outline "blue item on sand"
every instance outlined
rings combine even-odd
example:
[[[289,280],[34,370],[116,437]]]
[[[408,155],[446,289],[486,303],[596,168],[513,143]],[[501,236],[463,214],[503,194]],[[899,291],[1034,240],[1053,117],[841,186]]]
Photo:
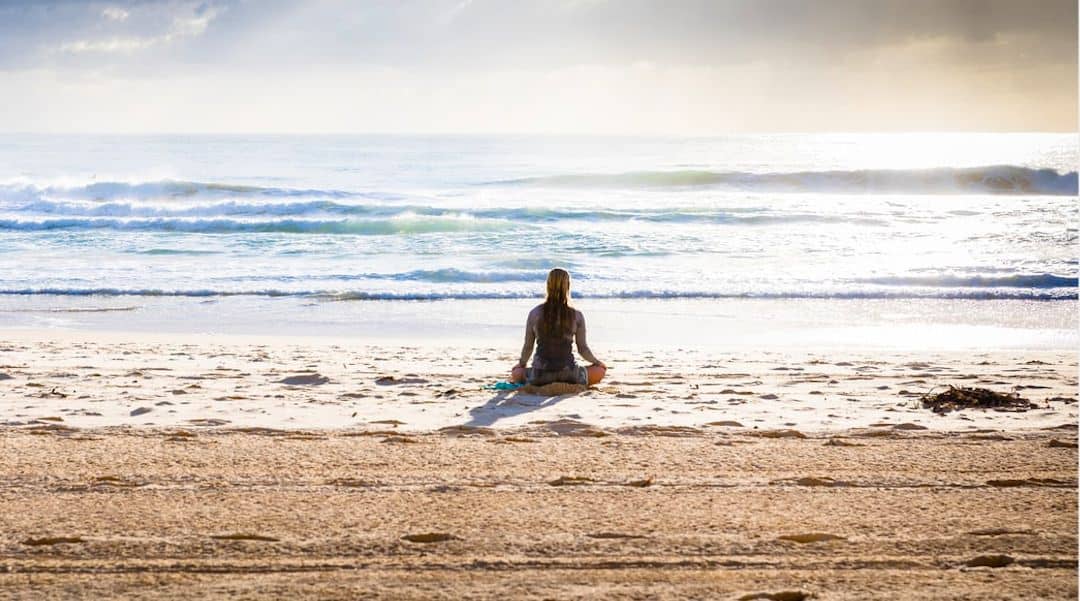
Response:
[[[501,381],[496,383],[483,386],[484,389],[489,390],[498,390],[502,391],[515,390],[524,386],[524,384],[518,383],[514,383],[506,381]]]

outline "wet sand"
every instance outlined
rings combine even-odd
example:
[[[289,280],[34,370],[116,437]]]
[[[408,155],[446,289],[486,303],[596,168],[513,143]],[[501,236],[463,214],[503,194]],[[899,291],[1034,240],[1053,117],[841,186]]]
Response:
[[[611,353],[612,377],[592,391],[490,391],[482,387],[499,379],[510,352],[492,349],[447,349],[230,340],[52,339],[8,339],[0,352],[0,510],[0,598],[620,598],[819,599],[1073,598],[1077,596],[1076,358],[1071,352],[823,354],[802,352],[672,353],[626,350]],[[1026,412],[964,410],[941,417],[920,406],[917,394],[951,384],[1019,392],[1037,405]]]

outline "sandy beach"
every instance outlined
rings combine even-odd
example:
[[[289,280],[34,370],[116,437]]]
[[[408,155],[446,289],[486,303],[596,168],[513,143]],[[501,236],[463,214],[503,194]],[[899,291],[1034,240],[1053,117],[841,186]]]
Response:
[[[919,431],[1028,430],[1077,422],[1077,358],[1065,351],[915,351],[859,349],[816,351],[776,348],[725,352],[716,350],[627,348],[603,350],[612,371],[602,383],[588,390],[565,387],[504,391],[488,389],[506,377],[517,356],[513,344],[474,348],[417,344],[408,346],[328,338],[214,336],[32,331],[13,331],[0,347],[0,424],[16,428],[47,424],[70,428],[159,427],[318,429],[392,428],[402,432],[426,432],[448,427],[516,428],[560,422],[579,422],[615,432],[651,425],[736,431],[794,429],[807,434],[865,428]],[[953,386],[972,386],[1021,395],[1036,405],[1025,412],[963,411],[939,415],[921,407],[921,396]]]
[[[852,350],[848,352],[609,350],[610,377],[594,389],[488,390],[513,360],[512,349],[369,345],[361,341],[31,332],[13,332],[0,347],[0,479],[0,596],[7,598],[185,597],[394,598],[801,598],[1074,598],[1077,593],[1076,357],[1067,351],[932,352]],[[1026,411],[961,410],[939,416],[920,404],[922,394],[952,385],[1019,393],[1034,405]]]
[[[585,1],[248,2],[237,0],[0,1],[0,322],[0,600],[720,600],[1076,600],[1080,594],[1080,300],[1077,0],[831,0]]]
[[[896,432],[794,439],[656,429],[632,435],[582,431],[558,434],[544,428],[501,433],[453,432],[417,435],[211,430],[5,431],[1,595],[7,598],[96,598],[108,596],[175,598],[656,598],[939,598],[1062,599],[1076,597],[1076,430],[956,435]]]

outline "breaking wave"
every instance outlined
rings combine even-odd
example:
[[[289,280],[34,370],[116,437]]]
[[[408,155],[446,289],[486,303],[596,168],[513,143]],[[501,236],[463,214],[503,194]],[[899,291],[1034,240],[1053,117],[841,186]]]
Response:
[[[887,222],[879,218],[856,215],[815,214],[806,212],[778,214],[761,209],[753,210],[734,208],[719,209],[681,208],[616,210],[563,208],[499,207],[472,209],[446,208],[414,205],[356,204],[322,201],[256,204],[231,201],[190,206],[164,206],[141,203],[110,202],[97,204],[84,202],[61,202],[40,200],[9,208],[9,213],[30,215],[38,218],[0,220],[0,229],[31,231],[58,229],[91,229],[204,232],[214,231],[237,232],[284,231],[298,233],[355,233],[355,226],[346,225],[342,219],[333,220],[326,217],[362,218],[352,223],[373,223],[378,219],[466,219],[526,223],[552,223],[578,221],[599,223],[636,222],[663,224],[763,225],[812,223],[884,226]],[[264,218],[268,217],[290,218],[279,221],[246,221],[232,218]],[[387,233],[408,233],[408,229],[398,232],[389,227]]]
[[[486,182],[491,185],[566,187],[611,187],[615,188],[726,187],[748,190],[786,192],[966,194],[1059,195],[1076,195],[1078,191],[1078,177],[1075,171],[1062,173],[1052,169],[1033,169],[1012,164],[967,168],[938,168],[899,170],[885,169],[778,172],[751,172],[690,170],[668,171],[639,171],[609,174],[596,173],[555,175]]]
[[[176,180],[159,180],[140,182],[105,181],[76,185],[44,185],[17,182],[0,184],[0,197],[29,199],[56,198],[100,201],[123,200],[159,200],[204,198],[208,199],[246,197],[278,198],[301,197],[344,198],[358,195],[357,193],[339,190],[304,189]]]
[[[511,224],[490,220],[479,220],[462,217],[429,217],[405,215],[389,219],[339,220],[292,219],[248,221],[229,219],[125,219],[103,218],[64,218],[37,220],[0,219],[0,231],[25,231],[102,230],[152,232],[214,233],[263,233],[385,235],[460,232],[495,231],[507,229]]]
[[[543,298],[534,292],[507,290],[434,290],[414,292],[399,292],[372,290],[301,290],[268,288],[231,290],[208,288],[178,289],[89,287],[84,288],[43,287],[39,288],[1,288],[0,295],[32,296],[37,295],[67,296],[136,297],[297,297],[328,301],[391,300],[427,301],[438,300],[486,300]],[[580,292],[575,295],[581,298],[605,299],[869,299],[1009,300],[1046,301],[1078,300],[1076,288],[1041,289],[1035,288],[1000,288],[975,290],[958,288],[924,289],[881,290],[771,291],[743,292],[644,290],[626,290],[594,293]],[[473,279],[464,282],[472,283],[485,281]]]
[[[1080,282],[1077,277],[1065,277],[1049,274],[1013,275],[997,277],[977,276],[915,276],[868,278],[855,280],[860,283],[875,284],[889,286],[954,287],[959,288],[1032,288],[1037,289],[1060,288],[1076,288]]]

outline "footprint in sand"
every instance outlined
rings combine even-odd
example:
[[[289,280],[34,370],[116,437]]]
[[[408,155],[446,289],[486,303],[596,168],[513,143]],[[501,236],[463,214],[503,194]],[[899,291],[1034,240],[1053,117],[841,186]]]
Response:
[[[417,377],[408,377],[398,378],[394,376],[383,376],[376,379],[375,384],[384,386],[389,385],[414,384],[427,383],[429,380]]]
[[[99,486],[123,488],[137,488],[145,485],[144,484],[125,480],[115,476],[101,476],[93,478],[92,486]]]
[[[233,533],[235,534],[211,535],[210,538],[218,540],[241,541],[272,542],[278,542],[279,539],[272,537],[255,534]]]
[[[1026,529],[1011,530],[1009,529],[998,528],[994,529],[988,529],[971,531],[968,534],[975,536],[995,536],[1018,535],[1036,535],[1037,531]]]
[[[1011,556],[996,554],[994,555],[983,555],[975,557],[965,562],[964,565],[968,567],[981,567],[998,568],[1005,567],[1011,564],[1015,561]]]
[[[67,544],[84,543],[86,541],[80,537],[44,537],[42,538],[31,538],[21,541],[21,544],[29,546],[42,546],[60,544]]]
[[[1026,487],[1066,487],[1064,486],[1074,487],[1076,483],[1070,483],[1056,479],[1044,478],[1028,478],[1026,479],[997,479],[985,481],[987,486],[1001,488]]]
[[[895,430],[900,430],[911,431],[926,430],[930,429],[928,427],[913,423],[906,422],[898,424],[891,426]]]
[[[838,438],[831,438],[825,442],[823,446],[848,447],[862,447],[866,446],[865,444],[849,442]]]
[[[829,487],[846,486],[847,484],[829,477],[801,477],[803,478],[774,480],[769,484],[780,485],[792,485],[812,487]]]
[[[789,429],[785,430],[768,430],[749,433],[750,435],[765,438],[791,438],[804,439],[808,437],[805,434],[797,430]],[[754,420],[758,422],[763,420]]]
[[[538,426],[541,429],[554,433],[560,436],[575,437],[592,437],[599,438],[608,436],[608,433],[603,430],[572,419],[557,419],[559,420],[547,421],[543,420],[530,422],[530,424]]]
[[[495,431],[491,428],[477,426],[459,425],[454,425],[441,428],[438,431],[439,433],[450,436],[473,436],[490,437],[495,435]]]
[[[317,373],[306,374],[287,377],[275,382],[288,385],[321,385],[330,382],[329,378]]]
[[[803,544],[841,540],[845,540],[844,537],[826,533],[808,533],[804,534],[786,535],[778,537],[778,540],[787,541]]]
[[[206,426],[219,426],[224,425],[230,423],[229,420],[220,419],[212,418],[195,418],[187,421],[193,425]]]
[[[348,487],[353,488],[370,487],[376,485],[372,481],[346,478],[338,478],[326,482],[327,485],[334,486]]]
[[[563,476],[548,482],[549,485],[554,486],[567,486],[584,485],[596,482],[591,478],[582,477]]]
[[[431,543],[444,542],[454,540],[459,540],[459,537],[452,535],[454,534],[433,532],[432,533],[409,534],[402,537],[402,540],[414,543]]]
[[[776,593],[761,592],[744,595],[738,598],[738,601],[804,601],[810,598],[810,594],[800,591],[781,591]]]
[[[647,538],[646,536],[612,532],[599,532],[597,533],[590,533],[585,535],[588,537],[598,539],[642,539]]]

